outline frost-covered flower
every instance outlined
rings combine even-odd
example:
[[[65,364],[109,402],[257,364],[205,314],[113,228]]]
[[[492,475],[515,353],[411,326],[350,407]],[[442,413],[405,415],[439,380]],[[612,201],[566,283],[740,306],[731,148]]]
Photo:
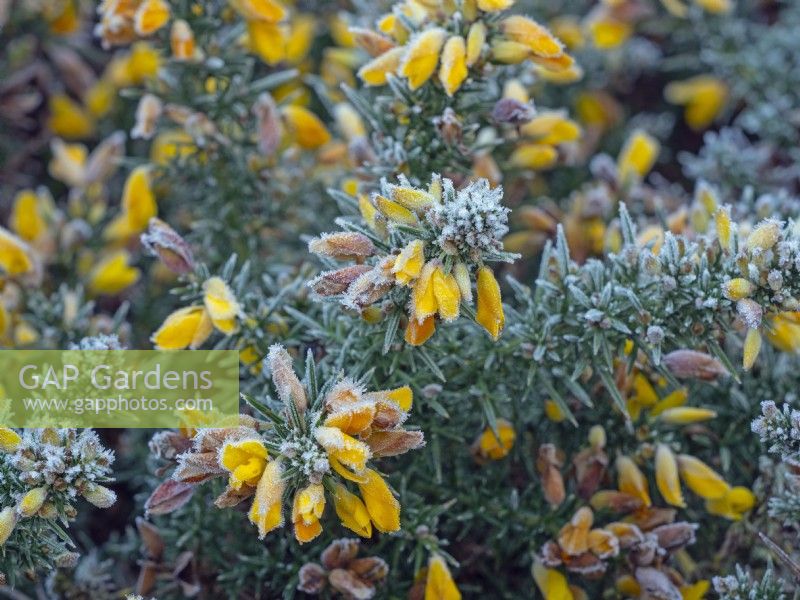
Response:
[[[281,345],[270,347],[266,360],[283,410],[263,410],[261,404],[254,404],[273,424],[261,427],[257,422],[203,436],[190,451],[178,457],[179,467],[175,474],[177,480],[197,481],[228,473],[228,487],[217,500],[217,506],[230,506],[253,496],[248,518],[257,526],[261,537],[284,523],[282,499],[286,490],[294,496],[291,514],[296,538],[302,543],[312,540],[321,533],[328,491],[342,524],[367,538],[374,527],[383,532],[397,531],[400,525],[400,506],[382,476],[368,466],[370,459],[401,454],[425,445],[422,432],[405,430],[402,426],[411,408],[413,392],[406,386],[391,390],[368,392],[362,383],[344,377],[331,381],[317,389],[316,376],[302,382],[293,371],[291,357]],[[347,481],[357,484],[360,496],[347,489]],[[218,468],[208,462],[209,454],[217,459]],[[314,371],[310,361],[307,368]]]

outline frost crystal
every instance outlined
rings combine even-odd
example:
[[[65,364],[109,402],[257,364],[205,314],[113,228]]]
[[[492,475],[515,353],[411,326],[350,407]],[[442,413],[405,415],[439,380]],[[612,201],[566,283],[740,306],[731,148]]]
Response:
[[[788,457],[800,451],[800,410],[794,409],[789,404],[784,404],[781,411],[773,401],[766,401],[761,404],[762,415],[754,420],[751,425],[751,430],[760,437],[762,443],[769,444],[769,452],[782,455],[782,457]]]
[[[433,207],[427,215],[429,222],[441,231],[435,242],[447,252],[465,255],[476,258],[482,253],[502,250],[502,238],[508,231],[508,214],[510,210],[502,205],[503,192],[502,187],[491,188],[487,180],[481,178],[455,193],[451,180],[443,179],[444,193],[443,202]]]

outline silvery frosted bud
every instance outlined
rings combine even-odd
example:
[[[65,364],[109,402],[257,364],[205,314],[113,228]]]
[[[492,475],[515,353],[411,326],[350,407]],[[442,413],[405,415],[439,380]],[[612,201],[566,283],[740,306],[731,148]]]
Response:
[[[360,276],[372,269],[370,265],[354,265],[343,268],[322,273],[308,283],[308,286],[317,294],[321,296],[330,296],[344,293],[353,282]]]
[[[320,594],[324,589],[327,583],[327,578],[325,570],[319,565],[315,563],[306,563],[300,569],[298,575],[298,584],[297,589],[302,592],[309,594]]]
[[[768,284],[773,291],[780,291],[783,286],[783,277],[781,273],[776,270],[772,270],[768,275],[767,280]]]
[[[749,329],[758,329],[761,323],[763,315],[763,309],[758,303],[750,299],[745,298],[740,300],[736,303],[737,312]]]
[[[681,349],[671,352],[662,358],[662,362],[677,378],[682,379],[695,378],[703,380],[712,380],[727,373],[726,369],[717,359],[705,353],[687,349]]]
[[[312,239],[308,245],[309,251],[322,256],[334,258],[340,260],[352,260],[371,256],[375,251],[375,247],[370,238],[363,234],[356,232],[339,232],[335,233],[324,234],[318,238]]]
[[[192,272],[195,267],[195,263],[192,251],[186,241],[173,229],[166,222],[154,217],[149,220],[148,231],[141,235],[141,242],[151,255],[158,258],[170,271],[180,275]]]
[[[267,93],[263,93],[258,98],[253,106],[252,111],[256,117],[257,123],[257,138],[259,151],[262,155],[269,156],[275,152],[280,144],[282,133],[282,125],[278,109],[272,97]]]
[[[646,337],[649,343],[654,344],[660,344],[664,339],[664,332],[662,328],[654,325],[647,328]]]
[[[536,109],[531,103],[524,103],[512,98],[503,98],[495,103],[491,113],[491,118],[498,123],[503,124],[508,124],[516,126],[529,122],[536,115]]]

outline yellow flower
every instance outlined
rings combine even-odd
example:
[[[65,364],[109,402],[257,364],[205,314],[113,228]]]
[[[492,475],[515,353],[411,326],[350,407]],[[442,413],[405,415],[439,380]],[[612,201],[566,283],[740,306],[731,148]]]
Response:
[[[376,471],[366,468],[364,481],[358,483],[359,489],[370,518],[377,529],[383,533],[398,531],[400,527],[400,505],[384,480]]]
[[[737,486],[729,489],[724,495],[719,498],[706,500],[705,506],[707,511],[712,514],[724,517],[731,520],[738,521],[743,517],[744,513],[752,509],[756,502],[754,494],[746,487]]]
[[[688,584],[681,586],[680,591],[683,600],[703,600],[703,599],[710,588],[710,582],[707,580],[700,580],[693,584]]]
[[[281,109],[288,128],[292,134],[295,141],[304,149],[315,149],[327,143],[330,139],[330,134],[320,119],[313,113],[309,110],[303,107],[294,105],[288,105]]]
[[[324,426],[315,428],[314,435],[316,440],[326,451],[332,468],[345,478],[358,482],[363,481],[363,476],[367,461],[371,455],[369,448],[366,444],[346,434],[337,428]],[[354,474],[343,467],[351,468]]]
[[[493,339],[497,340],[504,327],[505,321],[500,290],[499,286],[491,269],[485,266],[478,268],[477,279],[477,296],[476,321],[483,326]]]
[[[333,482],[333,494],[334,504],[337,515],[344,526],[361,536],[367,538],[372,537],[372,521],[365,505],[359,497],[347,490],[345,486],[337,482]]]
[[[649,494],[647,480],[634,461],[626,456],[622,455],[617,458],[616,465],[618,472],[618,487],[620,491],[629,494],[638,498],[642,501],[644,505],[649,507],[652,503]]]
[[[49,98],[49,107],[50,115],[48,121],[48,127],[54,134],[66,139],[79,139],[88,137],[93,134],[95,126],[94,120],[83,107],[64,94],[55,94]]]
[[[505,10],[509,8],[514,4],[515,0],[477,0],[477,7],[484,12],[497,12]]]
[[[130,254],[123,249],[109,254],[94,266],[88,277],[88,288],[93,294],[116,295],[137,282],[141,274],[138,268],[130,266]]]
[[[0,546],[4,545],[10,536],[16,524],[16,511],[11,507],[7,507],[0,511]]]
[[[319,520],[324,511],[325,505],[324,489],[322,484],[309,484],[308,486],[296,492],[294,500],[292,515],[296,539],[301,543],[305,543],[314,539],[323,531]]]
[[[197,150],[192,136],[183,130],[176,129],[161,132],[154,138],[151,148],[151,159],[155,164],[165,166],[174,160],[179,159],[184,159],[194,154]]]
[[[441,266],[437,266],[432,274],[431,285],[437,306],[437,311],[440,317],[445,321],[451,321],[459,317],[460,296],[460,292],[458,284],[452,272],[446,274]]]
[[[63,2],[53,2],[54,7],[61,10],[58,14],[53,15],[47,14],[50,29],[54,34],[61,35],[68,35],[76,32],[80,24],[80,21],[77,8],[77,4],[70,0]],[[45,5],[46,10],[48,5]]]
[[[723,286],[723,294],[729,299],[735,301],[748,297],[756,290],[756,286],[752,282],[747,279],[741,278],[733,278],[725,283]]]
[[[755,227],[747,238],[746,243],[746,248],[751,251],[756,249],[764,251],[771,249],[778,241],[780,237],[780,227],[777,221],[771,220],[765,220]]]
[[[424,241],[417,239],[410,242],[400,253],[395,260],[392,268],[392,272],[395,276],[396,281],[404,285],[408,285],[420,275],[424,261]]]
[[[794,353],[800,353],[800,312],[783,312],[778,314],[769,320],[765,333],[768,341],[775,347],[783,352]]]
[[[448,96],[452,96],[460,87],[467,77],[468,73],[466,61],[466,45],[464,39],[459,36],[452,36],[446,42],[443,49],[441,59],[441,65],[439,73],[439,78]]]
[[[157,350],[179,350],[187,348],[195,349],[201,346],[210,335],[213,329],[213,324],[205,308],[201,306],[192,306],[179,309],[170,314],[158,330],[152,335],[151,340]]]
[[[264,20],[252,20],[247,22],[247,43],[250,49],[257,54],[269,65],[274,65],[282,61],[286,58],[286,45],[288,33],[286,27],[280,24]]]
[[[81,144],[66,144],[62,139],[54,139],[51,143],[51,148],[52,158],[48,166],[49,173],[56,179],[61,181],[71,187],[76,187],[80,186],[84,183],[85,175],[85,169],[88,153],[87,148]]]
[[[708,12],[715,14],[729,13],[733,8],[733,4],[731,0],[695,0],[695,3]]]
[[[220,465],[230,473],[228,486],[235,490],[241,489],[242,485],[256,486],[265,470],[268,460],[267,448],[261,440],[255,439],[244,439],[235,441],[229,441],[225,443],[220,452]]]
[[[334,108],[334,115],[338,129],[349,142],[367,136],[367,131],[363,121],[358,113],[351,104],[344,102],[340,102]]]
[[[47,497],[47,489],[44,487],[38,487],[30,490],[24,495],[17,506],[17,510],[20,515],[24,517],[30,517],[36,514],[41,508]]]
[[[405,52],[405,48],[401,47],[396,47],[387,51],[366,63],[359,69],[357,75],[367,86],[376,86],[385,85],[387,80],[387,75],[393,74],[397,71]]]
[[[14,452],[21,442],[21,438],[19,434],[12,429],[5,427],[0,427],[0,451],[9,453],[10,452]]]
[[[195,45],[195,39],[194,34],[186,20],[176,19],[172,25],[170,33],[170,45],[173,58],[179,61],[186,61],[194,59],[197,55]]]
[[[157,74],[160,63],[159,52],[147,42],[138,42],[133,45],[129,54],[124,63],[124,81],[123,85],[139,85],[152,78]]]
[[[425,593],[424,600],[461,600],[461,594],[455,583],[444,559],[439,554],[433,554],[429,560],[425,588]]]
[[[725,250],[730,249],[731,233],[731,221],[728,207],[719,207],[714,215],[716,228],[721,247]]]
[[[409,87],[412,91],[417,89],[429,80],[435,71],[439,61],[439,54],[447,36],[446,31],[440,28],[431,28],[415,36],[408,45],[399,70],[400,75],[407,78]]]
[[[684,118],[689,126],[695,130],[702,130],[706,128],[718,117],[724,106],[728,95],[728,87],[720,79],[706,75],[700,75],[683,81],[671,82],[665,89],[665,97],[669,103],[685,106]]]
[[[22,190],[16,195],[9,220],[9,224],[12,230],[21,238],[29,242],[33,242],[42,236],[47,230],[47,224],[42,213],[42,200],[33,190]]]
[[[658,415],[660,421],[671,424],[676,424],[680,425],[700,422],[715,418],[717,414],[714,410],[694,407],[676,407],[667,409],[662,412]]]
[[[677,457],[681,477],[686,485],[696,494],[701,497],[708,500],[713,500],[721,498],[729,491],[730,487],[722,478],[721,476],[700,460],[690,455],[682,454]]]
[[[404,335],[404,340],[409,344],[413,346],[419,346],[425,343],[435,332],[435,318],[432,316],[425,318],[421,323],[415,318],[412,315],[409,319]]]
[[[225,281],[215,275],[204,282],[203,287],[205,308],[214,326],[224,334],[229,335],[235,332],[238,327],[236,319],[242,313],[241,308],[233,293]]]
[[[546,28],[530,18],[519,15],[513,15],[503,20],[501,24],[504,35],[513,42],[524,45],[532,51],[536,56],[548,58],[555,58],[563,55],[563,46],[560,41],[551,34]]]
[[[655,459],[656,481],[659,491],[666,502],[673,506],[682,507],[686,506],[682,494],[679,477],[677,460],[671,449],[666,444],[658,444],[656,451]]]
[[[150,182],[149,168],[145,166],[139,166],[134,169],[127,178],[123,191],[122,205],[122,213],[109,223],[104,232],[104,238],[114,240],[125,240],[146,230],[151,218],[157,216],[157,206]]]
[[[511,155],[510,161],[513,166],[520,168],[530,169],[536,171],[546,170],[554,166],[558,160],[558,153],[557,149],[550,145],[537,143],[529,143],[518,146]]]
[[[744,370],[750,370],[754,364],[760,352],[762,341],[761,335],[757,329],[748,329],[745,339],[743,349],[743,366]]]
[[[379,194],[377,194],[372,198],[378,210],[389,220],[401,224],[410,225],[414,225],[418,223],[418,219],[414,212],[403,206],[399,203],[384,197]]]
[[[485,24],[479,21],[471,25],[467,35],[465,60],[467,66],[473,66],[479,59],[486,41],[487,32]]]
[[[535,582],[545,600],[574,600],[574,597],[569,587],[566,577],[560,572],[554,569],[547,568],[537,559],[534,563],[532,570]]]
[[[149,36],[153,34],[163,27],[169,19],[170,15],[170,9],[169,4],[163,0],[145,0],[140,5],[135,14],[134,19],[134,28],[137,34],[141,36]]]
[[[606,50],[616,48],[623,44],[633,34],[633,29],[630,24],[612,17],[593,19],[589,24],[589,30],[594,46],[602,50]]]
[[[658,156],[660,145],[654,138],[642,130],[637,130],[632,133],[623,146],[617,161],[618,175],[621,181],[625,182],[633,178],[642,178],[651,170]]]
[[[274,23],[281,21],[284,17],[286,13],[285,9],[281,4],[274,0],[229,0],[229,3],[241,16],[250,21],[264,21]]]
[[[111,109],[116,98],[117,90],[113,83],[102,77],[94,83],[87,91],[84,99],[84,103],[89,112],[93,117],[98,118],[105,116]]]
[[[513,446],[516,435],[512,424],[505,419],[500,418],[496,422],[496,427],[499,435],[499,439],[491,427],[487,427],[478,439],[478,452],[481,457],[495,460],[499,460],[508,455]]]
[[[283,525],[282,504],[282,496],[285,488],[282,465],[280,459],[267,463],[262,476],[258,483],[254,499],[249,512],[249,521],[257,526],[259,533],[259,538],[263,538],[267,533]]]
[[[292,64],[299,64],[305,59],[310,49],[313,42],[316,28],[316,21],[313,16],[307,14],[303,15],[299,15],[292,20],[286,41],[285,54],[286,61]]]

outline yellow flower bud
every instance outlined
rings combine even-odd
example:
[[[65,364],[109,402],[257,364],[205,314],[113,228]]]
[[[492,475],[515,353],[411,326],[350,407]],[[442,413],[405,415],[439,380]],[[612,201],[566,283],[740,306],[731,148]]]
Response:
[[[44,487],[39,487],[29,490],[20,501],[17,507],[18,513],[23,517],[31,517],[37,513],[44,503],[47,497],[47,489]]]
[[[652,504],[650,499],[647,481],[645,477],[636,464],[631,458],[622,455],[617,458],[616,465],[618,472],[618,487],[620,491],[629,494],[638,498],[648,507]]]
[[[743,514],[753,508],[756,502],[754,494],[746,487],[737,486],[730,489],[720,498],[706,500],[706,509],[709,513],[727,518],[736,521],[741,520]]]
[[[511,155],[510,162],[514,167],[539,171],[548,169],[554,166],[558,159],[558,151],[553,146],[544,144],[534,143],[529,143],[518,146]]]
[[[21,436],[15,430],[5,427],[0,427],[0,451],[8,453],[13,452],[17,449],[22,440]]]
[[[655,460],[656,480],[657,486],[662,496],[667,503],[673,506],[682,507],[686,507],[681,490],[676,457],[670,448],[664,444],[658,444],[656,451]]]
[[[749,280],[742,278],[734,278],[723,284],[723,294],[729,299],[735,301],[748,297],[756,290],[756,286]]]
[[[762,341],[761,335],[757,329],[748,329],[745,339],[743,349],[743,366],[744,370],[750,370],[753,366],[760,352]]]
[[[479,59],[486,41],[487,30],[485,25],[482,21],[477,21],[471,25],[467,35],[466,48],[466,55],[465,59],[467,67],[475,65]]]
[[[505,10],[509,8],[514,4],[515,0],[477,0],[477,6],[481,11],[488,12],[497,12]]]
[[[746,242],[746,247],[751,251],[756,249],[763,250],[769,250],[776,244],[780,237],[780,225],[775,221],[769,220],[765,220],[756,227],[749,235]]]
[[[10,507],[6,507],[0,511],[0,546],[4,545],[10,536],[16,524],[17,519],[16,514],[14,509]]]
[[[681,425],[705,421],[716,417],[717,413],[713,410],[694,407],[677,407],[667,409],[660,413],[659,420],[665,423]]]
[[[280,3],[275,0],[229,0],[229,3],[241,16],[249,21],[264,21],[272,23],[277,23],[285,18],[286,10]]]
[[[259,533],[259,538],[263,538],[267,533],[283,524],[282,505],[282,496],[285,488],[282,465],[280,459],[268,463],[257,485],[255,496],[248,515],[250,522],[257,526]]]
[[[433,273],[431,281],[433,293],[436,301],[438,315],[445,321],[451,321],[459,317],[460,297],[460,293],[457,281],[452,273],[445,273],[441,266],[437,266]]]
[[[444,559],[439,554],[434,554],[429,559],[427,576],[425,586],[425,600],[461,600],[461,594],[455,583]]]
[[[195,39],[194,34],[186,20],[178,19],[172,24],[170,35],[170,42],[172,54],[174,59],[180,61],[186,61],[194,59],[196,56]]]
[[[497,340],[505,324],[505,320],[499,286],[491,269],[485,266],[478,268],[477,281],[477,296],[476,319],[479,324],[483,326],[493,339]]]
[[[57,94],[50,97],[49,104],[50,116],[48,122],[49,129],[57,136],[67,139],[79,139],[88,137],[93,134],[95,127],[94,121],[90,114],[81,106],[65,94]]]
[[[414,225],[418,223],[418,219],[414,213],[400,204],[376,193],[373,200],[378,210],[388,219],[394,222],[406,225]]]

